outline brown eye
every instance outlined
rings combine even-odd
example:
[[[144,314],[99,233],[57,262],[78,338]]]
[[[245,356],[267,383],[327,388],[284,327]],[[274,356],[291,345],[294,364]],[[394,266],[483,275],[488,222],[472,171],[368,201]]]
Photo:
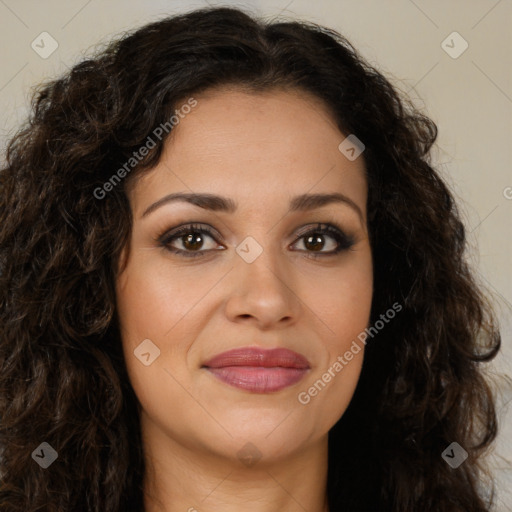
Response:
[[[194,233],[181,237],[182,245],[188,250],[195,251],[201,249],[204,242],[203,237],[201,233]]]
[[[213,231],[207,226],[196,225],[192,224],[183,226],[166,233],[158,238],[159,244],[171,252],[177,254],[187,257],[191,257],[200,256],[211,250],[215,250],[217,243]],[[213,246],[204,248],[208,239],[214,240]],[[182,246],[176,247],[176,243]]]
[[[318,235],[311,235],[307,236],[304,240],[304,244],[307,249],[314,251],[319,251],[324,247],[325,243],[324,239],[323,241],[324,236],[320,234]]]
[[[347,235],[337,227],[327,224],[318,224],[315,228],[308,231],[300,236],[296,241],[294,245],[301,241],[307,253],[314,257],[328,256],[333,255],[350,248],[354,245],[355,241],[353,237]],[[326,248],[327,246],[327,250],[322,250]]]

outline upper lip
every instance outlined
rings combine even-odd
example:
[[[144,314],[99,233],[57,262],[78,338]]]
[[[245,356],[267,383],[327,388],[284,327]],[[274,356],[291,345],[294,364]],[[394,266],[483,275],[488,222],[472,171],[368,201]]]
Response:
[[[298,353],[284,348],[264,349],[253,347],[245,347],[231,350],[222,353],[215,356],[203,364],[204,367],[217,368],[232,366],[271,367],[297,368],[304,369],[310,368],[309,362],[305,357]]]

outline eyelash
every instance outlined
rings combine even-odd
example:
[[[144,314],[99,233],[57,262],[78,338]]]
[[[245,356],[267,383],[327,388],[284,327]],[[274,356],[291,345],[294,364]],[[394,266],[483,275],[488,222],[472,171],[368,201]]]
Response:
[[[171,231],[167,231],[158,236],[156,240],[160,245],[172,253],[189,258],[201,256],[210,250],[190,251],[186,251],[171,247],[170,244],[173,240],[178,239],[186,234],[206,234],[217,242],[214,232],[207,226],[196,224],[188,224]],[[292,244],[293,245],[302,239],[310,235],[316,234],[329,235],[337,242],[338,246],[335,250],[329,252],[315,253],[311,251],[306,251],[309,257],[315,258],[333,256],[343,251],[348,250],[354,245],[355,239],[351,236],[347,235],[339,228],[330,224],[324,224],[318,223],[315,227],[300,235]]]

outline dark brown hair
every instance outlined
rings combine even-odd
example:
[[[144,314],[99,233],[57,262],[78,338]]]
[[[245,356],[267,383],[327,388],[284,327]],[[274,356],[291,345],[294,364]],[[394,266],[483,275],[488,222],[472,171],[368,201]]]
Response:
[[[165,136],[133,170],[100,199],[96,193],[185,99],[213,87],[236,86],[255,93],[285,87],[305,91],[324,101],[342,133],[355,134],[365,145],[364,157],[368,182],[368,222],[374,265],[374,291],[371,324],[396,301],[404,308],[367,346],[362,374],[349,408],[329,433],[328,493],[331,511],[488,512],[492,492],[482,484],[485,473],[482,456],[497,435],[495,400],[481,368],[500,349],[500,335],[490,301],[465,260],[466,236],[452,193],[430,163],[430,151],[437,137],[437,125],[398,93],[385,77],[361,57],[346,39],[333,30],[306,22],[264,22],[233,8],[207,8],[160,20],[118,38],[59,78],[38,88],[29,121],[10,142],[0,178],[0,419],[1,472],[0,509],[6,512],[119,512],[143,510],[142,483],[145,471],[139,426],[139,405],[128,378],[122,353],[114,290],[120,255],[130,238],[132,216],[125,188],[159,161]],[[58,451],[58,459],[45,471],[30,456],[43,441]],[[449,466],[440,455],[454,441],[470,455],[456,470]]]

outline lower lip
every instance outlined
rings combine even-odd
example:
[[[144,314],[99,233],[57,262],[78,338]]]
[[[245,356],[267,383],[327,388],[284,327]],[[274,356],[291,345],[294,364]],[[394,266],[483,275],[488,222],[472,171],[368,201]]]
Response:
[[[214,376],[231,386],[257,393],[266,393],[278,391],[294,384],[301,380],[309,370],[307,369],[276,367],[269,368],[263,367],[253,367],[231,366],[232,367],[211,368],[207,368]]]

